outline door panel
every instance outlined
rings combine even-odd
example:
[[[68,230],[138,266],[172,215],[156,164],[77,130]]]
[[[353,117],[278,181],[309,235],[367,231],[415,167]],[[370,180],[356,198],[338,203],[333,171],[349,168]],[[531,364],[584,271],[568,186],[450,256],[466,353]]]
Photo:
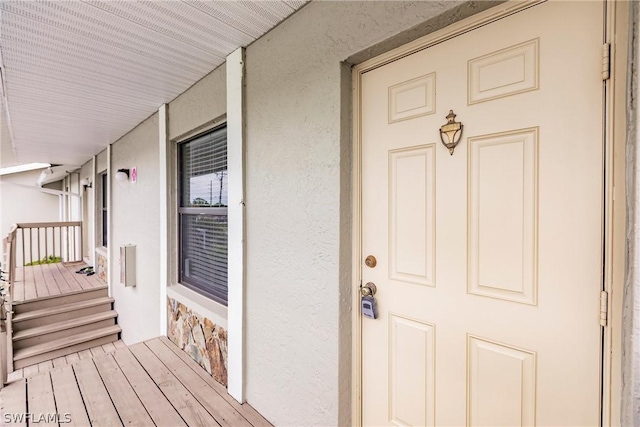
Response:
[[[376,283],[379,319],[363,319],[363,422],[367,425],[593,425],[599,424],[600,330],[598,314],[602,264],[603,152],[601,57],[603,6],[600,2],[546,2],[363,74],[361,81],[363,256],[373,255],[379,260],[374,269],[361,265],[363,282]],[[465,128],[453,155],[441,144],[439,131],[451,109]]]

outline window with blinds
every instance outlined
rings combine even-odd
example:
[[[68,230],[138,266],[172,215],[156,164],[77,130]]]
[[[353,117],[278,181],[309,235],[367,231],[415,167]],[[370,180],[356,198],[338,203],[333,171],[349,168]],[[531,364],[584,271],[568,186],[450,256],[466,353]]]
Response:
[[[183,143],[179,147],[179,169],[180,203],[179,207],[180,275],[180,282],[227,306],[228,285],[227,276],[228,239],[227,206],[228,175],[227,170],[227,135],[226,128],[220,128]]]

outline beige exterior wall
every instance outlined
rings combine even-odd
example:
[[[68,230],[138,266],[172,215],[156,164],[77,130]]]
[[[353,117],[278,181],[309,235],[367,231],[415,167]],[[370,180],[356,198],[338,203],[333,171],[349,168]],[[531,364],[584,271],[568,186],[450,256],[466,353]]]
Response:
[[[96,173],[100,174],[101,173],[107,170],[107,150],[105,149],[97,155],[96,160]]]
[[[35,186],[41,170],[30,171],[0,176],[0,239],[6,237],[11,226],[16,223],[33,222],[55,222],[60,220],[60,196],[48,194],[42,192]],[[21,252],[17,252],[16,257],[16,264],[21,265],[23,261]],[[54,189],[61,189],[61,183],[57,182],[45,187]],[[30,261],[30,257],[26,256],[26,262]],[[6,271],[5,265],[2,269]]]
[[[351,401],[350,259],[351,75],[349,66],[342,63],[349,58],[359,62],[492,5],[470,3],[465,10],[453,9],[459,2],[312,2],[252,45],[246,51],[246,221],[247,225],[246,354],[246,394],[248,402],[276,425],[334,425],[350,423]],[[167,301],[160,301],[161,287],[175,284],[177,261],[176,178],[175,143],[224,121],[226,112],[226,67],[221,65],[168,105],[168,132],[173,148],[169,162],[169,284],[159,282],[160,248],[160,192],[158,114],[153,115],[112,145],[111,176],[120,168],[138,167],[138,183],[112,181],[110,269],[112,285],[124,341],[131,344],[160,334],[160,311],[167,308]],[[119,283],[119,245],[127,243],[137,244],[137,287],[128,289]],[[171,292],[170,297],[206,318],[215,320],[219,313],[200,302],[191,304],[187,292]],[[107,167],[106,151],[98,155],[96,169],[98,173]],[[428,20],[446,11],[445,17]],[[312,296],[304,289],[316,289]]]
[[[169,182],[168,201],[170,208],[168,214],[169,241],[168,250],[169,285],[171,290],[166,304],[168,308],[168,335],[173,341],[206,369],[213,374],[216,379],[226,385],[227,378],[226,335],[226,309],[215,302],[199,295],[189,289],[177,285],[178,281],[178,226],[177,209],[178,199],[177,176],[177,146],[179,142],[203,132],[224,122],[226,113],[226,65],[224,64],[214,70],[174,100],[168,104],[168,134],[171,141],[168,162],[168,177]],[[194,331],[203,331],[200,333],[179,334],[176,325],[184,324],[178,320],[184,317],[184,313],[198,313],[192,319],[201,319],[204,323],[190,324]],[[170,310],[171,306],[184,308],[179,316],[175,310]]]
[[[451,9],[461,3],[450,2],[312,2],[246,49],[246,184],[247,263],[246,318],[246,395],[249,402],[276,425],[349,425],[351,413],[351,215],[350,192],[351,146],[351,75],[349,66],[341,65],[349,57],[360,61],[433,31],[492,4],[469,4],[461,9]]]
[[[91,160],[82,165],[79,176],[80,180],[84,179],[88,179],[91,184],[91,188],[87,187],[85,190],[81,185],[80,189],[83,227],[83,253],[85,258],[89,258],[92,251],[91,232],[94,226],[94,222],[92,214],[91,204],[93,201],[93,196],[95,185],[95,178],[93,175],[93,160]]]
[[[178,97],[169,103],[169,138],[172,140],[196,133],[205,126],[220,118],[226,114],[226,64],[222,64]]]
[[[160,335],[160,289],[158,263],[160,246],[158,189],[159,175],[158,115],[154,114],[111,146],[111,176],[113,177],[119,168],[138,168],[138,178],[136,183],[111,180],[111,205],[109,209],[111,220],[109,256],[112,295],[115,299],[115,309],[118,313],[118,322],[123,329],[122,338],[128,345],[133,343]],[[136,244],[136,287],[126,287],[120,283],[119,247],[125,244]]]
[[[35,186],[41,170],[30,171],[0,176],[0,236],[5,237],[11,225],[15,223],[24,222],[52,222],[59,221],[59,196],[43,193]],[[29,186],[32,188],[27,188],[11,184],[16,184]]]

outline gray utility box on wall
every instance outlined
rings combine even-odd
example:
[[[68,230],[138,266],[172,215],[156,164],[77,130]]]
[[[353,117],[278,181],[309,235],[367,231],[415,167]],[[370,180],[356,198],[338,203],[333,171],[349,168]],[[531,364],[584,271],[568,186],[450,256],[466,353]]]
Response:
[[[136,286],[136,245],[131,244],[128,244],[120,246],[120,283],[126,286]]]

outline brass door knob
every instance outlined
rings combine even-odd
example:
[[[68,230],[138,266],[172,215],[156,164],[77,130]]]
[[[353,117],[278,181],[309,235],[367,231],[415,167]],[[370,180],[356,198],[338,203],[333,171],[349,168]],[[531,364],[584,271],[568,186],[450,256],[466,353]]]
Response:
[[[375,284],[371,282],[368,282],[368,283],[360,288],[361,295],[364,296],[374,296],[377,291],[377,288]]]
[[[368,267],[373,268],[377,265],[377,261],[375,257],[376,256],[370,255],[366,257],[365,261],[365,265]]]

